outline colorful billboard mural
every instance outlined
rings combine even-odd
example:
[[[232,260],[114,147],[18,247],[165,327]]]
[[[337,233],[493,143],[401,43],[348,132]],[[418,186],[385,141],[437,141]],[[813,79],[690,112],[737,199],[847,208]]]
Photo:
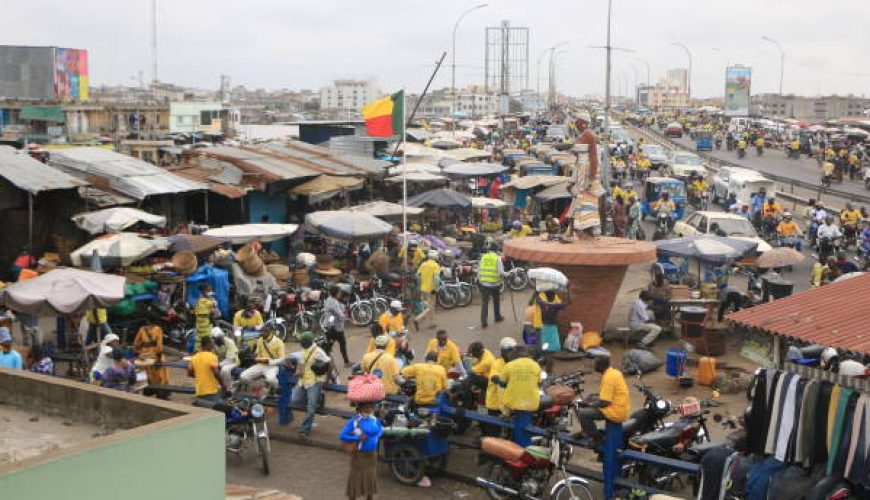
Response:
[[[87,50],[62,48],[56,48],[55,53],[55,81],[56,99],[64,101],[70,100],[79,101],[87,101],[89,96],[88,55]]]
[[[751,68],[743,66],[733,66],[726,68],[725,97],[725,114],[731,116],[748,116],[749,112],[751,81]]]

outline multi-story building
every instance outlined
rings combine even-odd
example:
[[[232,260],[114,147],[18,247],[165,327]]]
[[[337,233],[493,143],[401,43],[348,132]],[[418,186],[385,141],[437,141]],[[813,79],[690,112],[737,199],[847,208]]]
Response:
[[[688,70],[681,68],[667,70],[666,77],[659,79],[656,85],[639,89],[637,97],[639,99],[643,97],[647,107],[657,110],[687,109],[689,106],[688,83]]]
[[[668,87],[675,88],[677,92],[684,93],[688,93],[688,70],[684,68],[675,68],[667,71],[663,82],[661,80],[659,83],[664,83]]]
[[[358,80],[344,79],[342,80],[335,80],[332,85],[321,88],[320,93],[320,108],[324,110],[338,110],[350,113],[359,113],[365,104],[381,97],[381,92],[373,80]]]
[[[792,95],[766,94],[751,96],[750,114],[774,117],[783,117],[807,120],[820,121],[852,116],[864,116],[866,110],[870,110],[870,99],[856,96],[840,96],[834,95],[828,96],[808,97]]]
[[[229,108],[218,102],[195,102],[172,102],[169,106],[169,124],[170,132],[177,133],[220,133],[229,134],[236,130],[240,122],[240,114],[238,109]]]

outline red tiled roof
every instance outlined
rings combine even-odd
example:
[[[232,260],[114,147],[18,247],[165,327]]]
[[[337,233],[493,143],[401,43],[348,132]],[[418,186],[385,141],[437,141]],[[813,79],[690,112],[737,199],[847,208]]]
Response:
[[[730,314],[726,317],[734,323],[759,329],[772,334],[843,349],[858,353],[870,354],[870,273],[802,292],[785,298]]]

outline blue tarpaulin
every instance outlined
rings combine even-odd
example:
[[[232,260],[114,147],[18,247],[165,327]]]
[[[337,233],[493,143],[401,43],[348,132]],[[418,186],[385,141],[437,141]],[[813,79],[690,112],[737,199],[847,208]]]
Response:
[[[188,304],[192,307],[200,297],[199,284],[203,283],[207,283],[211,286],[223,317],[226,318],[231,318],[230,302],[229,298],[230,290],[229,274],[228,271],[209,265],[204,265],[193,274],[188,277],[187,282],[192,286],[188,286],[187,297]]]

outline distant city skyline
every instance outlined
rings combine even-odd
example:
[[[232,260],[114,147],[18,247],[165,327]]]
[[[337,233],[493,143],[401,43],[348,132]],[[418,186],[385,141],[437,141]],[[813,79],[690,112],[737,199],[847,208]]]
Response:
[[[218,89],[221,74],[231,75],[233,84],[249,88],[317,90],[338,78],[374,79],[383,91],[404,87],[410,92],[420,92],[439,54],[449,50],[453,25],[458,15],[477,2],[454,0],[438,2],[323,0],[314,3],[257,1],[241,3],[224,0],[172,2],[162,0],[159,9],[159,80],[180,85]],[[674,42],[685,44],[693,53],[692,97],[719,97],[723,95],[726,60],[753,68],[752,95],[778,92],[780,55],[775,46],[760,37],[768,36],[780,42],[786,54],[784,94],[865,94],[870,86],[870,73],[862,63],[870,58],[870,36],[861,24],[870,16],[869,3],[849,2],[848,14],[820,15],[817,3],[806,0],[767,0],[762,8],[750,0],[698,4],[687,0],[614,0],[613,45],[633,49],[634,53],[614,52],[614,90],[633,89],[635,83],[646,84],[648,61],[650,83],[656,83],[668,69],[688,67],[687,55]],[[49,45],[89,50],[90,85],[138,85],[140,70],[151,81],[151,0],[128,0],[120,10],[116,1],[90,0],[82,4],[60,4],[46,0],[8,4],[4,9],[4,28],[0,44]],[[588,47],[604,43],[606,0],[588,0],[535,9],[518,0],[496,0],[465,18],[457,32],[457,87],[484,82],[484,28],[505,20],[530,28],[530,87],[536,87],[536,62],[547,47],[566,41],[558,60],[558,91],[572,95],[603,94],[603,52]],[[445,67],[434,83],[435,88],[450,87],[450,70]],[[546,83],[547,55],[541,58],[541,83]]]

